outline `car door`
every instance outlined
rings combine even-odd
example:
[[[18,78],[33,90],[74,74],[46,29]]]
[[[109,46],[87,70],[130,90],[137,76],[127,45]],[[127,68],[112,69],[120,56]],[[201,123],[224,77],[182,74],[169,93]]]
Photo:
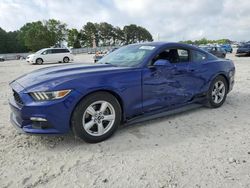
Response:
[[[204,95],[206,91],[207,87],[208,79],[210,77],[208,73],[208,64],[206,63],[207,61],[207,54],[200,51],[194,50],[192,50],[191,53],[191,59],[188,65],[187,72],[187,78],[191,84],[187,84],[186,86],[188,91],[190,92],[193,97],[199,97]]]
[[[51,60],[54,64],[55,63],[61,61],[62,61],[60,57],[61,55],[61,49],[52,49]]]
[[[162,108],[174,106],[183,104],[187,102],[192,98],[191,93],[188,89],[191,84],[188,79],[188,66],[190,59],[190,51],[185,49],[180,49],[176,48],[176,49],[170,48],[172,49],[167,49],[161,52],[154,57],[151,63],[152,65],[148,67],[144,68],[142,75],[142,82],[143,108],[144,112],[146,112]],[[166,59],[171,63],[170,66],[154,66],[154,62],[158,59]]]
[[[44,62],[51,62],[52,58],[51,59],[52,51],[51,49],[48,49],[43,52],[42,53],[42,58]]]

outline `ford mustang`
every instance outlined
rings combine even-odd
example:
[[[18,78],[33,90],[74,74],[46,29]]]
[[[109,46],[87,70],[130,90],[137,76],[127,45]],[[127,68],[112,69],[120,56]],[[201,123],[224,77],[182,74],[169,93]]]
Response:
[[[61,134],[69,132],[72,130],[74,134],[87,142],[100,142],[110,137],[117,129],[120,125],[127,124],[150,118],[158,117],[173,111],[186,108],[193,105],[204,105],[213,108],[220,107],[224,102],[228,93],[232,90],[234,83],[235,68],[232,60],[220,59],[209,53],[193,46],[177,43],[152,42],[148,43],[134,44],[122,47],[104,57],[96,64],[82,64],[78,63],[67,65],[61,65],[40,69],[24,75],[11,82],[10,86],[13,92],[13,96],[8,100],[11,108],[11,121],[14,126],[23,133],[38,134]]]

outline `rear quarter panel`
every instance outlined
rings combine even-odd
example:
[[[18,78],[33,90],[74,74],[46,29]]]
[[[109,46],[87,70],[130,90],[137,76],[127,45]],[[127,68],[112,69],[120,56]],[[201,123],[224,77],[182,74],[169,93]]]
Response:
[[[232,70],[233,74],[235,71],[235,67],[232,61],[231,60],[223,59],[219,59],[215,60],[204,62],[203,63],[207,70],[205,74],[207,75],[205,76],[208,80],[207,81],[208,84],[204,85],[203,90],[204,92],[208,91],[210,85],[213,80],[219,75],[223,75],[226,79],[228,82],[228,84],[230,84],[229,82],[230,78],[229,74]]]

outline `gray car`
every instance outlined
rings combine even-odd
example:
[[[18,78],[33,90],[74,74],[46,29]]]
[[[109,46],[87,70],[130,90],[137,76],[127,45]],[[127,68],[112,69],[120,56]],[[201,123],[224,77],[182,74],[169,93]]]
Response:
[[[217,57],[221,58],[225,58],[226,56],[226,51],[222,48],[218,46],[214,46],[210,47],[211,46],[208,46],[204,47],[199,47],[202,49],[216,56]]]

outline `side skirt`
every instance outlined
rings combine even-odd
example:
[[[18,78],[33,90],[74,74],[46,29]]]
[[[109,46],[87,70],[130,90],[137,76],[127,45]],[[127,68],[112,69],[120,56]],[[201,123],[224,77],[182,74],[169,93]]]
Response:
[[[173,107],[161,109],[151,112],[144,113],[142,114],[129,119],[127,119],[127,121],[122,124],[125,125],[129,125],[141,122],[158,118],[176,114],[186,111],[201,107],[202,106],[203,106],[204,99],[204,95],[201,96],[203,97],[199,96],[196,97],[192,100],[193,101],[186,104],[178,106],[179,107]]]

